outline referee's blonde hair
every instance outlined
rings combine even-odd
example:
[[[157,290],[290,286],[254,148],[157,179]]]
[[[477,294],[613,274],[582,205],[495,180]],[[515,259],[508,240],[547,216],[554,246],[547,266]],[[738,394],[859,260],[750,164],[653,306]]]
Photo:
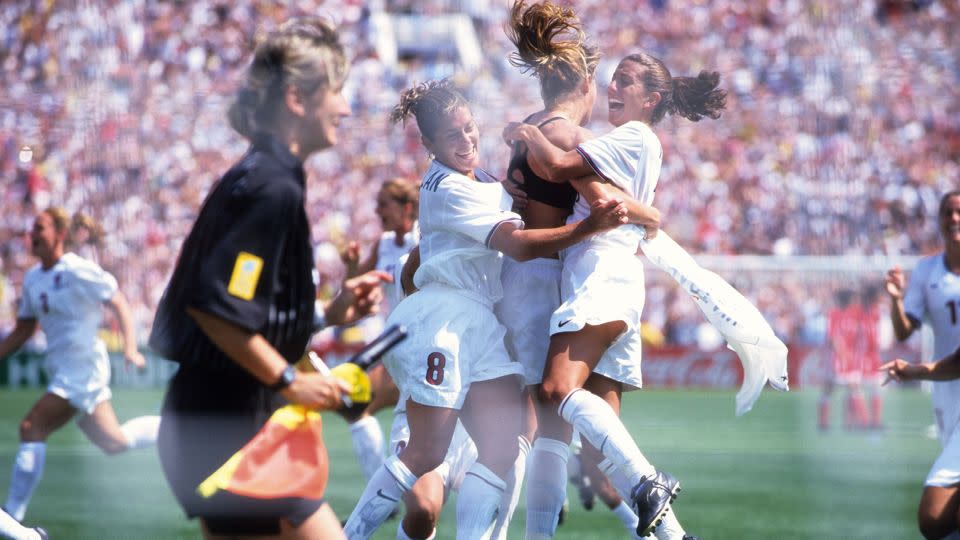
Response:
[[[336,27],[328,20],[317,17],[303,17],[289,20],[267,35],[257,45],[244,84],[237,93],[236,99],[228,113],[230,124],[239,133],[249,139],[256,133],[270,128],[283,101],[286,88],[292,85],[308,96],[322,88],[339,88],[343,84],[348,67],[348,61]]]
[[[415,119],[422,136],[430,140],[434,139],[434,135],[442,119],[459,108],[463,107],[469,109],[469,104],[466,99],[455,87],[450,79],[446,78],[441,80],[433,80],[418,84],[402,92],[400,102],[393,110],[390,117],[393,122],[399,122],[412,115]]]

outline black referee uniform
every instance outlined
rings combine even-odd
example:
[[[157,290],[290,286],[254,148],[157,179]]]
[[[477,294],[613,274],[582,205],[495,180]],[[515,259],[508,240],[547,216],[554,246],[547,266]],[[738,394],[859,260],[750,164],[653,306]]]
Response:
[[[184,244],[171,279],[158,308],[150,338],[151,348],[181,365],[169,385],[164,402],[158,448],[164,473],[175,495],[189,517],[202,517],[213,534],[278,534],[280,517],[296,525],[311,515],[324,501],[301,499],[259,500],[221,492],[206,500],[197,495],[196,487],[253,437],[283,400],[223,353],[206,336],[184,310],[188,307],[222,318],[249,331],[261,334],[290,363],[295,363],[306,350],[312,331],[316,289],[310,231],[305,209],[305,175],[302,162],[270,134],[255,136],[248,152],[213,188]]]

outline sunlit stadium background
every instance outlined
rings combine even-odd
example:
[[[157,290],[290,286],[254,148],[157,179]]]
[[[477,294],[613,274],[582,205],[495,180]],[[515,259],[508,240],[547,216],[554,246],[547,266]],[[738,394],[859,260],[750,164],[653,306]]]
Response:
[[[676,509],[689,531],[705,538],[916,538],[914,512],[923,479],[940,446],[924,434],[931,421],[929,397],[919,387],[887,388],[883,431],[844,432],[841,395],[835,397],[833,429],[823,434],[816,429],[816,400],[828,351],[825,320],[840,289],[881,291],[883,271],[896,263],[909,269],[917,257],[939,249],[935,217],[939,194],[960,184],[960,7],[956,0],[569,0],[604,55],[597,77],[601,92],[590,129],[607,131],[605,86],[620,57],[641,48],[663,59],[676,76],[717,69],[730,96],[724,118],[695,124],[667,119],[657,130],[664,147],[664,165],[655,203],[664,213],[664,228],[706,266],[719,272],[755,302],[791,351],[792,393],[766,394],[745,418],[732,416],[740,364],[708,328],[696,307],[655,270],[648,270],[646,380],[651,389],[628,396],[624,413],[628,426],[655,463],[679,476],[686,486]],[[392,126],[386,118],[401,90],[416,81],[452,76],[470,97],[482,131],[481,154],[485,168],[502,177],[508,149],[500,140],[501,128],[541,108],[536,80],[508,65],[509,43],[502,30],[507,0],[252,1],[34,0],[0,2],[0,335],[12,329],[23,272],[33,263],[24,235],[37,211],[53,204],[90,214],[105,226],[104,244],[79,248],[116,275],[134,307],[140,338],[145,341],[156,304],[186,233],[210,185],[246,147],[224,118],[256,34],[295,14],[325,14],[339,23],[354,60],[346,88],[354,113],[342,126],[342,144],[309,160],[308,202],[319,269],[329,290],[343,273],[337,250],[347,238],[368,245],[379,233],[373,197],[381,182],[398,175],[417,179],[428,160],[413,126]],[[49,527],[56,538],[196,538],[197,526],[184,520],[164,484],[152,450],[106,459],[72,427],[52,437],[46,474],[26,519]],[[42,335],[18,355],[0,362],[0,491],[5,491],[17,442],[17,423],[41,390]],[[328,498],[344,518],[363,487],[343,422],[331,415],[325,423],[333,460]],[[159,409],[163,383],[174,367],[157,358],[146,373],[126,373],[115,364],[116,407],[121,418]],[[624,536],[613,516],[599,508],[586,513],[571,492],[571,514],[557,538],[612,538]],[[923,338],[895,346],[885,318],[880,320],[883,357],[927,358]],[[317,337],[316,348],[332,354],[357,346],[364,332],[349,330]],[[510,538],[522,538],[522,506]],[[446,516],[440,537],[452,536],[452,521]],[[394,538],[394,521],[377,538]],[[878,294],[880,313],[886,314],[885,294]],[[108,324],[104,339],[117,340]]]

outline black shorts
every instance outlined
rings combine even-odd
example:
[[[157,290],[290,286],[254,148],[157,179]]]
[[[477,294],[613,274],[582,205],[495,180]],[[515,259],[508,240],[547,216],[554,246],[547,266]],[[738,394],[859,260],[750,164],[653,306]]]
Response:
[[[280,519],[286,520],[293,526],[300,525],[325,503],[322,499],[287,498],[279,499],[255,499],[221,491],[209,498],[203,498],[195,491],[198,485],[221,466],[256,434],[279,404],[276,396],[243,371],[213,372],[182,368],[170,382],[164,401],[158,444],[160,458],[164,474],[176,498],[188,516],[202,518],[211,533],[223,535],[267,535],[280,533]]]

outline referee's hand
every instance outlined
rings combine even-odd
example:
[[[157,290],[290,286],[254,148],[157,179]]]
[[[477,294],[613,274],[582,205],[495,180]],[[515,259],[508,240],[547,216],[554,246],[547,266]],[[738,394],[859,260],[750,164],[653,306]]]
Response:
[[[388,273],[378,270],[374,270],[345,280],[339,293],[327,305],[324,310],[327,325],[338,325],[351,323],[367,315],[377,312],[383,295],[380,285],[384,283],[393,283],[393,277]]]
[[[305,406],[313,410],[336,410],[344,406],[342,396],[349,393],[351,389],[349,384],[332,376],[307,372],[298,372],[296,377],[290,385],[280,392],[288,402]]]

